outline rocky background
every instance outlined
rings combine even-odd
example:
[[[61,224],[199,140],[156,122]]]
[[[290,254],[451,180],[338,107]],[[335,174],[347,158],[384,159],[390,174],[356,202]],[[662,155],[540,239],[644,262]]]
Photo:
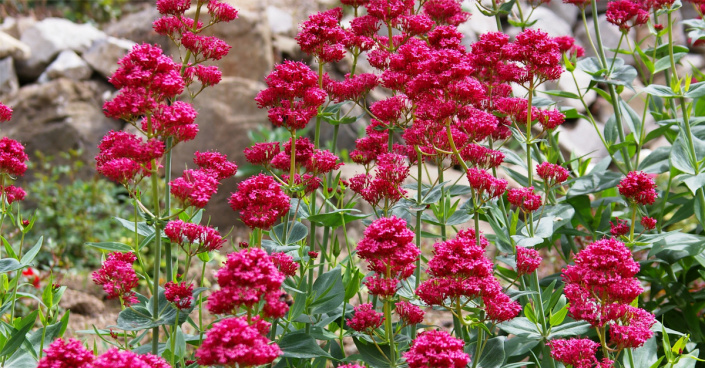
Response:
[[[116,92],[106,80],[117,67],[117,61],[137,43],[156,43],[172,54],[178,54],[167,38],[156,34],[152,29],[152,22],[160,16],[153,5],[145,4],[143,10],[125,15],[115,22],[98,27],[88,24],[77,24],[61,18],[6,17],[0,26],[0,100],[15,109],[13,120],[3,125],[0,134],[9,136],[25,144],[28,152],[40,151],[49,155],[73,149],[82,149],[82,159],[87,163],[85,175],[95,175],[92,164],[100,138],[110,130],[126,129],[125,123],[107,118],[102,113],[102,104]],[[253,98],[264,87],[263,80],[275,63],[289,58],[314,63],[301,53],[294,39],[299,23],[311,13],[340,5],[334,0],[227,0],[240,10],[238,20],[207,30],[215,33],[233,47],[229,55],[219,62],[224,78],[218,86],[206,90],[195,100],[201,132],[195,140],[177,146],[174,158],[174,175],[178,176],[191,162],[193,151],[217,149],[241,164],[246,164],[241,150],[249,144],[247,132],[261,125],[269,126],[265,111],[257,109]],[[535,26],[554,36],[573,35],[590,57],[591,51],[576,7],[556,0],[535,10],[531,19],[539,19]],[[591,124],[583,120],[572,120],[562,125],[561,143],[567,152],[599,158],[607,155]],[[235,188],[235,179],[225,183],[207,209],[215,225],[229,229],[236,221],[225,200]],[[466,8],[473,13],[471,19],[460,27],[469,46],[482,33],[496,30],[494,18],[485,17],[475,8],[474,1],[466,0]],[[611,106],[593,92],[586,96],[591,111],[604,122],[611,113]],[[599,21],[607,47],[615,47],[620,35],[617,28],[606,22],[604,14],[599,14]],[[341,130],[340,145],[344,148],[351,149],[364,120]],[[705,63],[702,48],[684,58],[681,63],[689,68],[701,69]],[[549,89],[576,90],[568,73]],[[349,66],[345,60],[327,71],[340,76],[346,73]],[[630,33],[632,45],[648,31],[643,29]],[[637,97],[630,102],[637,111],[643,111],[643,101]],[[676,35],[676,44],[688,43],[681,28]],[[562,101],[580,111],[584,108],[576,100]],[[696,16],[686,3],[682,17],[689,18]],[[358,69],[362,72],[371,71],[363,59]],[[580,84],[588,84],[588,76],[578,74]],[[505,31],[512,35],[520,31],[507,25]],[[603,11],[607,1],[598,1]],[[644,86],[635,81],[636,90]]]

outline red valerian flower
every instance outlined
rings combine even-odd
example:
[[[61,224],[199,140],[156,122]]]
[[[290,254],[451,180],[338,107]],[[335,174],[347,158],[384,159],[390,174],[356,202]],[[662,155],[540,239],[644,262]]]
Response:
[[[212,18],[212,22],[230,22],[238,17],[238,11],[230,5],[226,3],[216,0],[210,0],[207,5],[208,13]]]
[[[278,66],[265,78],[268,88],[259,92],[255,99],[259,108],[269,108],[268,118],[276,127],[283,126],[290,130],[304,128],[317,113],[318,107],[324,103],[326,98],[326,92],[319,87],[317,74],[306,65],[300,62],[286,61]]]
[[[462,340],[455,338],[445,331],[435,330],[422,332],[413,342],[410,349],[403,355],[408,364],[409,368],[434,368],[438,367],[451,368],[462,368],[466,367],[470,360],[469,355],[464,352],[464,343]]]
[[[408,15],[412,13],[414,9],[414,0],[370,0],[365,6],[369,15],[379,19],[388,24],[390,24],[399,17],[403,15]]]
[[[404,324],[409,325],[419,324],[423,322],[425,312],[419,307],[407,301],[400,301],[395,304],[396,308],[396,312],[404,323]]]
[[[300,32],[296,35],[296,40],[302,51],[308,54],[316,56],[322,62],[336,62],[341,60],[345,55],[345,43],[347,36],[346,32],[341,28],[340,23],[343,14],[341,8],[337,7],[326,11],[317,13],[310,15],[308,20],[302,23]]]
[[[25,147],[17,141],[4,136],[0,141],[0,173],[4,173],[14,177],[18,177],[23,175],[27,169],[26,163],[29,159],[28,155],[25,152]]]
[[[273,158],[280,153],[280,146],[279,142],[261,142],[256,144],[243,150],[244,154],[247,161],[254,165],[260,165],[266,167],[268,167]]]
[[[625,314],[615,323],[610,326],[610,342],[618,346],[619,349],[630,348],[636,348],[640,347],[649,339],[654,335],[650,328],[656,323],[654,315],[648,311],[630,306],[628,306]]]
[[[649,11],[637,2],[630,0],[618,0],[607,3],[606,17],[607,21],[619,27],[620,31],[627,33],[632,27],[642,25],[647,23],[649,19]]]
[[[410,167],[406,162],[404,156],[393,153],[385,153],[377,157],[377,165],[374,178],[368,174],[360,174],[356,175],[350,179],[350,189],[361,195],[363,199],[375,207],[383,200],[389,207],[405,196],[407,192],[402,186],[404,181],[409,174]]]
[[[92,273],[92,280],[98,285],[103,286],[103,290],[108,294],[108,299],[118,298],[128,306],[138,301],[135,292],[131,291],[138,285],[138,278],[135,271],[132,266],[137,257],[132,253],[126,253],[114,252],[109,254],[107,258],[100,269]]]
[[[592,0],[563,0],[563,3],[576,5],[577,6],[582,9],[584,9],[589,5],[590,5]]]
[[[559,165],[553,164],[548,162],[544,162],[537,165],[536,168],[537,175],[548,183],[549,187],[558,184],[559,184],[567,180],[569,176],[569,171]]]
[[[95,159],[97,171],[112,180],[124,184],[132,180],[136,180],[138,176],[150,176],[152,172],[152,168],[153,161],[162,157],[165,148],[164,143],[156,139],[151,139],[145,142],[141,138],[134,134],[123,131],[110,131],[102,140],[98,147],[100,151]]]
[[[44,355],[38,363],[37,368],[92,368],[92,363],[95,357],[92,351],[87,350],[79,340],[73,338],[66,341],[60,338],[53,341],[48,347],[44,349]]]
[[[280,288],[285,276],[279,270],[269,255],[264,250],[257,248],[246,248],[228,255],[227,262],[215,273],[220,289],[214,292],[208,299],[208,310],[215,314],[231,314],[239,307],[251,308],[262,300],[268,304],[275,303],[277,308],[281,292]],[[280,317],[286,312],[286,308],[282,314],[275,316]]]
[[[185,282],[178,283],[172,282],[167,282],[164,287],[166,292],[164,292],[166,300],[173,303],[177,308],[181,310],[188,309],[191,307],[193,299],[193,284],[188,284],[187,286]]]
[[[194,34],[190,32],[185,32],[181,39],[181,44],[188,50],[192,52],[197,61],[210,60],[219,60],[226,56],[232,47],[222,40],[216,37],[202,36]]]
[[[468,20],[471,14],[462,10],[461,1],[457,0],[430,0],[425,2],[423,6],[424,13],[439,25],[449,25],[456,26]]]
[[[226,240],[222,238],[218,231],[210,227],[191,223],[187,223],[180,220],[175,220],[167,223],[164,231],[165,235],[169,238],[172,243],[177,244],[188,253],[193,255],[198,253],[220,249]],[[196,245],[196,249],[192,249],[191,245]]]
[[[630,231],[630,227],[627,221],[623,219],[617,218],[615,219],[616,223],[616,224],[610,221],[610,228],[611,226],[610,232],[612,235],[616,237],[628,235]]]
[[[173,180],[169,183],[171,194],[181,201],[185,207],[193,206],[199,208],[204,208],[212,196],[216,192],[219,183],[217,178],[212,172],[201,170],[185,170],[182,176]]]
[[[589,322],[594,326],[602,326],[624,314],[627,306],[644,290],[635,276],[639,270],[639,264],[635,262],[630,251],[623,243],[613,239],[603,239],[590,244],[575,256],[575,265],[570,265],[563,269],[562,277],[565,283],[564,292],[570,304],[568,309],[572,318]]]
[[[475,191],[479,201],[483,201],[501,196],[505,191],[508,183],[506,180],[497,178],[493,176],[484,169],[470,168],[467,173],[467,177],[471,187]]]
[[[489,169],[498,167],[504,160],[505,155],[501,151],[493,150],[484,146],[473,144],[468,144],[459,152],[464,161],[468,161],[477,168]]]
[[[166,362],[163,358],[150,354],[137,354],[131,351],[124,350],[120,350],[116,348],[112,348],[100,356],[96,358],[91,367],[92,368],[170,368],[170,364]]]
[[[0,187],[3,193],[8,204],[12,204],[13,202],[20,201],[24,200],[26,193],[22,188],[11,185],[4,188]]]
[[[389,275],[395,279],[406,279],[412,274],[415,268],[415,263],[419,256],[420,252],[413,242],[414,234],[408,227],[405,220],[393,216],[389,218],[380,218],[371,223],[365,230],[364,235],[357,245],[357,256],[368,262],[371,270],[381,275]]]
[[[262,174],[249,178],[238,185],[238,191],[230,196],[229,203],[232,209],[239,212],[241,220],[251,229],[258,228],[265,230],[269,229],[282,216],[289,211],[290,205],[289,197],[285,194],[280,185],[272,177]]]
[[[516,36],[515,42],[503,46],[503,51],[510,61],[515,61],[521,63],[521,72],[518,76],[517,83],[527,86],[533,81],[534,87],[546,81],[558,79],[563,71],[563,67],[560,65],[561,59],[561,54],[557,43],[548,34],[543,31],[529,28]]]
[[[585,55],[585,50],[581,47],[575,44],[575,39],[570,36],[560,36],[554,38],[558,45],[561,52],[568,54],[568,58],[569,57],[575,56],[576,58],[581,57]]]
[[[367,73],[352,75],[346,74],[344,81],[338,81],[332,80],[326,73],[324,76],[323,83],[323,87],[333,101],[338,103],[349,100],[356,101],[363,97],[378,85],[379,81],[377,76],[375,74]]]
[[[355,307],[354,309],[355,313],[351,319],[347,319],[346,322],[353,330],[360,332],[368,332],[380,327],[383,323],[385,319],[383,314],[374,310],[373,306],[369,302]]]
[[[285,253],[281,252],[275,252],[270,255],[273,262],[280,272],[287,276],[294,276],[299,267],[298,263],[294,262],[293,257]]]
[[[655,189],[657,187],[653,179],[647,173],[634,171],[628,173],[627,177],[623,179],[617,186],[619,193],[628,199],[632,203],[642,205],[650,205],[654,203],[657,196]]]
[[[212,86],[218,84],[222,79],[222,73],[217,66],[211,66],[198,65],[186,68],[184,75],[184,79],[187,85],[190,85],[194,80],[194,76],[201,83],[203,87]]]
[[[197,115],[196,110],[188,103],[181,101],[176,101],[170,105],[159,105],[158,108],[149,119],[143,119],[142,127],[145,132],[150,130],[163,138],[174,137],[174,144],[181,142],[193,140],[196,136],[199,130],[198,125],[194,122]]]
[[[204,171],[212,174],[220,181],[231,177],[235,175],[238,167],[235,163],[228,160],[226,155],[211,151],[203,152],[196,151],[194,155],[194,163],[200,167]]]
[[[193,30],[195,21],[194,19],[180,15],[178,16],[166,16],[158,19],[153,22],[153,28],[156,33],[174,38],[180,38],[182,33]],[[203,23],[199,21],[196,25],[196,28],[199,29],[203,27]],[[193,67],[187,69],[192,69]]]
[[[555,359],[567,365],[571,365],[575,368],[591,368],[598,363],[595,355],[600,345],[597,343],[589,339],[574,339],[558,339],[549,341],[548,344],[551,349],[551,356]]]
[[[191,0],[158,0],[156,4],[159,13],[164,14],[180,15],[186,12],[191,6]]]
[[[535,194],[533,186],[526,188],[513,188],[508,191],[507,196],[508,201],[513,205],[521,208],[525,212],[531,212],[535,211],[541,207],[542,201],[540,195]]]
[[[654,230],[657,224],[657,220],[651,217],[644,216],[641,220],[641,223],[645,230]]]
[[[358,364],[352,363],[348,363],[350,364],[339,365],[338,368],[366,368],[363,366]],[[342,3],[345,0],[341,0]]]
[[[9,107],[1,103],[0,104],[0,122],[3,122],[10,121],[12,117],[13,110]]]
[[[537,270],[541,263],[542,258],[536,250],[532,248],[528,248],[517,246],[516,249],[517,254],[516,259],[517,274],[520,276],[523,275],[530,274]]]
[[[274,361],[282,352],[276,343],[270,341],[266,336],[269,332],[271,324],[255,316],[250,324],[244,316],[225,319],[215,323],[208,331],[202,345],[197,349],[196,354],[198,364],[207,366],[218,365],[232,367],[237,366],[244,367],[265,365]]]

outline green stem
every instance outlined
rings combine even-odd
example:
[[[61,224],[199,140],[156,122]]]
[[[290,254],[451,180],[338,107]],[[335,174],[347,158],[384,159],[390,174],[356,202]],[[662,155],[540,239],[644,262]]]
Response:
[[[199,297],[199,308],[198,312],[199,328],[199,346],[202,344],[204,335],[203,320],[203,310],[202,306],[203,302],[203,296],[202,293]],[[201,272],[200,285],[202,286],[204,283],[206,266],[207,262],[204,261]]]
[[[629,241],[631,244],[634,240],[634,235],[636,218],[637,210],[637,206],[638,205],[634,204],[630,207],[632,207],[631,221],[630,228]]]
[[[166,185],[165,200],[165,212],[167,219],[171,214],[171,199],[169,186],[171,179],[171,172],[172,150],[173,138],[169,137],[166,142],[166,152],[164,165],[165,169],[165,181]],[[166,269],[166,282],[174,281],[173,265],[172,260],[172,249],[173,245],[170,241],[165,247]]]
[[[176,313],[176,317],[172,331],[172,335],[170,339],[171,345],[170,344],[171,352],[171,361],[172,367],[176,367],[176,362],[175,345],[176,335],[179,323],[178,324],[180,311],[177,307]]]
[[[159,289],[159,278],[161,258],[162,237],[160,235],[161,230],[157,219],[154,219],[155,239],[155,250],[153,278],[153,298],[154,300],[152,313],[152,317],[155,321],[159,319],[159,305],[158,301]],[[160,210],[158,180],[158,175],[154,172],[151,177],[152,183],[152,192],[154,203],[154,207],[155,213],[159,214]],[[158,355],[159,341],[159,327],[153,327],[152,346],[152,354]],[[153,159],[152,167],[157,168],[159,164]]]
[[[492,5],[496,24],[498,32],[503,32],[502,25],[500,17],[498,10],[499,10],[497,2],[497,0],[492,0]]]
[[[483,348],[484,334],[485,332],[483,328],[478,328],[476,347],[474,356],[472,358],[472,368],[476,368],[480,360]]]
[[[396,368],[396,356],[394,338],[394,332],[392,328],[391,300],[385,298],[384,305],[385,327],[387,338],[389,343],[390,357],[389,355],[390,363],[390,368]]]
[[[619,97],[616,92],[614,85],[610,84],[607,85],[610,95],[611,101],[614,111],[618,135],[621,142],[625,142],[625,135],[619,103]],[[598,15],[596,1],[592,1],[591,4],[592,8],[593,20],[597,44],[597,51],[603,68],[607,68],[607,62],[601,37],[597,13]],[[620,150],[622,154],[622,158],[627,172],[633,171],[630,158],[627,147],[622,147]],[[586,31],[587,29],[587,23],[586,26]]]
[[[424,210],[421,203],[422,199],[422,193],[423,157],[419,149],[417,147],[417,204],[421,209],[416,213],[415,236],[416,247],[420,250],[421,248],[421,217]],[[414,290],[418,289],[420,282],[421,257],[416,260],[416,267],[414,271],[415,283]],[[416,336],[416,325],[411,325],[410,328],[411,339],[413,340]]]

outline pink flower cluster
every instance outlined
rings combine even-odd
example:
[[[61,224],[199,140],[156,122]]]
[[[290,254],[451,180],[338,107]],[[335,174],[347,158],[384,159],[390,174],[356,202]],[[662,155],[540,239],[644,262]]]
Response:
[[[279,65],[266,77],[267,89],[261,91],[255,98],[259,108],[269,108],[268,116],[270,121],[276,126],[283,126],[290,130],[303,129],[317,113],[317,109],[325,102],[326,92],[319,87],[317,75],[307,66],[300,62],[287,61]]]
[[[70,339],[66,341],[62,339],[57,339],[44,350],[45,354],[39,362],[37,368],[170,368],[170,366],[163,358],[149,354],[140,355],[131,351],[119,350],[114,347],[98,357],[94,356],[93,352],[86,349],[81,342],[75,339]]]
[[[393,216],[389,218],[380,218],[371,223],[365,230],[364,235],[357,245],[357,255],[369,263],[369,268],[376,273],[367,279],[366,284],[371,294],[385,298],[389,298],[395,294],[398,283],[412,275],[416,267],[415,263],[421,253],[413,243],[414,233],[407,228],[407,224],[405,220]]]
[[[164,292],[166,300],[174,304],[177,308],[181,310],[188,309],[191,307],[193,299],[193,284],[188,284],[187,286],[185,282],[178,283],[172,282],[167,282],[165,285],[165,292]]]
[[[468,354],[464,352],[464,341],[453,337],[448,332],[436,330],[422,332],[413,342],[410,349],[403,355],[410,368],[434,368],[438,367],[453,368],[465,368],[471,359]]]
[[[503,293],[501,286],[493,273],[493,264],[484,254],[484,247],[489,243],[481,236],[480,246],[477,243],[475,230],[469,229],[459,232],[454,239],[434,244],[434,257],[429,261],[427,272],[430,278],[423,282],[415,292],[427,305],[449,306],[459,302],[460,297],[465,297],[469,299],[482,298],[488,319],[495,321],[505,321],[514,318],[521,310],[521,306]]]
[[[2,182],[6,184],[9,180],[13,180],[23,175],[27,169],[27,162],[29,158],[24,149],[23,145],[17,141],[6,137],[0,138],[0,174],[8,177]],[[5,200],[9,205],[16,201],[20,201],[25,198],[26,193],[22,188],[11,185],[0,186],[0,194],[5,198],[1,200]],[[12,117],[12,109],[0,102],[0,122],[4,122],[9,121]]]
[[[179,220],[174,220],[167,223],[164,232],[171,242],[180,246],[188,254],[193,255],[204,252],[209,252],[220,249],[226,240],[222,238],[218,231],[210,227],[197,224],[189,223]]]
[[[604,239],[593,243],[576,255],[574,265],[566,267],[563,271],[563,279],[565,283],[564,292],[570,304],[568,309],[572,318],[579,320],[584,320],[597,327],[609,325],[611,338],[610,343],[616,345],[619,349],[639,347],[652,336],[651,327],[655,322],[654,316],[650,313],[630,305],[643,290],[635,276],[640,267],[632,258],[631,251],[622,243],[613,239]]]
[[[532,248],[528,248],[517,246],[516,249],[516,266],[518,276],[530,274],[537,270],[541,263],[542,258],[536,250]]]
[[[169,184],[171,189],[171,194],[181,201],[184,207],[195,206],[193,207],[202,208],[206,206],[213,194],[215,194],[221,181],[235,175],[238,166],[232,162],[228,161],[225,155],[215,152],[203,152],[203,153],[196,151],[194,159],[194,163],[200,168],[196,170],[185,170],[182,176],[173,180]]]
[[[513,188],[508,191],[507,196],[508,202],[517,207],[522,209],[526,213],[532,212],[538,210],[542,204],[541,196],[536,194],[532,185],[532,187],[525,188]]]
[[[628,199],[631,203],[639,205],[649,205],[653,204],[658,196],[655,189],[657,187],[653,179],[647,173],[634,171],[628,173],[627,177],[623,179],[617,186],[619,193]]]
[[[259,366],[271,363],[282,353],[277,344],[270,341],[266,336],[269,332],[271,324],[255,316],[250,322],[244,316],[225,319],[215,323],[208,331],[202,345],[197,349],[196,354],[198,364],[208,366],[215,365],[231,367],[250,367]]]
[[[404,180],[408,177],[410,169],[404,156],[393,153],[385,153],[377,156],[377,164],[374,177],[369,174],[358,174],[349,179],[349,186],[352,191],[358,194],[366,201],[374,207],[380,206],[385,208],[389,208],[405,196],[406,190],[402,188]]]
[[[396,308],[395,310],[397,314],[401,320],[405,325],[410,325],[419,324],[423,322],[425,313],[421,308],[407,301],[400,301],[395,304]]]
[[[371,303],[364,303],[353,308],[355,312],[352,318],[345,320],[349,327],[358,332],[369,333],[382,325],[385,319],[382,313],[375,311]]]
[[[547,162],[542,163],[537,165],[536,170],[537,175],[549,186],[559,185],[568,179],[570,173],[566,169],[558,165]]]
[[[116,182],[126,185],[132,182],[137,183],[143,177],[151,176],[155,169],[154,164],[164,153],[165,146],[163,142],[156,139],[150,139],[146,141],[134,134],[123,131],[110,131],[102,140],[98,147],[100,151],[95,159],[96,163],[97,171],[108,178]]]
[[[272,259],[264,250],[257,248],[248,248],[234,253],[230,253],[223,267],[216,272],[215,276],[221,289],[214,292],[208,299],[208,310],[215,314],[234,314],[237,308],[242,307],[252,309],[261,301],[265,302],[263,312],[266,317],[279,318],[285,315],[288,310],[288,305],[280,299],[281,293],[281,285],[285,277],[277,268]]]
[[[649,19],[649,13],[647,8],[637,1],[631,0],[619,0],[608,3],[606,14],[607,21],[619,27],[620,31],[627,33],[632,27],[642,25],[647,23]]]
[[[571,365],[575,368],[593,368],[594,366],[601,367],[600,362],[596,359],[595,355],[600,345],[588,339],[580,339],[574,338],[572,339],[558,339],[550,341],[548,345],[551,347],[551,356],[555,359],[567,365]],[[603,366],[606,368],[611,366],[611,362],[604,362],[610,364]]]
[[[103,263],[100,269],[92,273],[92,278],[95,284],[102,286],[109,299],[115,298],[119,298],[121,302],[128,306],[138,301],[135,292],[131,290],[137,286],[139,280],[132,266],[137,257],[132,253],[126,253],[114,252],[109,254],[107,258]]]
[[[341,60],[345,55],[345,46],[348,35],[340,26],[340,21],[343,15],[341,8],[337,7],[324,12],[315,13],[309,17],[309,19],[301,24],[301,29],[296,38],[297,41],[302,51],[308,54],[316,56],[322,62],[336,62]]]
[[[240,219],[251,229],[258,228],[266,230],[272,227],[278,219],[289,211],[290,205],[289,197],[285,194],[280,185],[270,176],[260,174],[249,178],[238,185],[238,191],[229,198],[229,203],[232,209],[240,213]]]

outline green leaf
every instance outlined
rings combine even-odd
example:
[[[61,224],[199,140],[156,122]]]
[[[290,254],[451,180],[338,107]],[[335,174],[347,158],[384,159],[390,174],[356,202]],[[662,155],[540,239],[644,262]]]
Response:
[[[695,169],[691,163],[692,161],[690,157],[689,151],[688,144],[685,137],[683,132],[680,132],[676,140],[673,144],[670,158],[670,162],[673,167],[679,170],[684,173],[695,175]],[[696,137],[691,137],[694,139]]]
[[[563,338],[581,335],[588,333],[591,329],[591,325],[589,323],[582,321],[575,321],[573,322],[569,322],[559,326],[552,328],[551,333],[547,339]]]
[[[336,359],[318,345],[315,339],[307,334],[303,330],[299,330],[287,334],[281,337],[278,341],[279,348],[282,350],[282,357],[288,358],[309,359],[320,357],[325,357],[329,359]]]
[[[154,228],[145,222],[137,222],[137,234],[144,236],[148,236],[154,233]],[[122,226],[129,230],[133,232],[135,231],[135,222],[130,220],[123,219],[118,217],[113,218],[118,221]]]
[[[689,89],[684,95],[686,98],[690,98],[694,99],[699,98],[705,96],[705,82],[697,82],[699,83],[692,84]]]
[[[657,355],[658,348],[656,341],[656,337],[654,336],[645,342],[644,345],[638,348],[634,349],[632,354],[634,362],[634,366],[631,367],[630,360],[626,358],[622,360],[625,368],[636,368],[649,367],[653,364],[658,360]]]
[[[482,352],[478,366],[484,368],[499,368],[503,366],[505,359],[505,345],[506,337],[500,336],[488,340]]]
[[[598,193],[604,190],[616,187],[622,178],[622,174],[609,171],[603,171],[601,172],[592,172],[575,180],[568,192],[568,197],[573,197],[588,194]]]
[[[0,357],[5,357],[15,353],[15,352],[27,339],[26,335],[31,329],[33,327],[39,312],[40,311],[36,310],[23,318],[22,318],[17,326],[19,329],[13,328],[10,337],[5,344],[3,348],[0,352]]]
[[[361,360],[375,368],[388,368],[391,366],[389,361],[382,354],[373,343],[359,338],[354,337],[353,340],[361,356]],[[379,347],[386,356],[390,356],[391,354],[388,344],[379,344]]]
[[[656,61],[654,65],[654,69],[653,73],[657,73],[664,70],[671,68],[670,57],[671,56],[667,55]],[[687,55],[687,52],[681,52],[679,53],[674,53],[674,58],[676,63],[677,63],[681,60],[680,59],[686,55]]]
[[[637,114],[624,100],[620,100],[619,103],[623,121],[627,124],[631,132],[633,132],[635,136],[640,134],[642,127],[642,123],[641,118]]]
[[[656,96],[664,98],[668,98],[679,97],[673,91],[670,87],[654,84],[644,87],[643,91],[653,96]]]
[[[650,153],[639,163],[638,170],[643,171],[647,173],[652,173],[659,174],[664,173],[669,171],[670,167],[670,163],[669,161],[671,153],[671,147],[659,147]]]
[[[336,228],[355,220],[362,219],[369,217],[370,215],[359,214],[349,213],[354,211],[359,212],[358,210],[354,209],[339,209],[330,212],[309,216],[308,219],[309,221],[314,222],[322,226]]]
[[[529,320],[528,318],[524,317],[518,317],[509,321],[498,324],[498,327],[505,332],[519,336],[539,339],[541,336],[540,331],[538,330],[536,325]]]
[[[331,312],[338,308],[344,302],[345,294],[345,289],[342,282],[342,276],[340,267],[338,267],[321,275],[317,278],[312,287],[313,301],[310,306],[313,314],[322,314]]]
[[[576,94],[571,92],[558,90],[549,90],[547,91],[540,91],[540,92],[548,95],[567,98],[574,99],[579,99],[580,97]]]
[[[270,231],[270,236],[274,240],[281,245],[291,245],[296,243],[306,238],[308,234],[308,227],[303,224],[299,222],[289,222],[287,227],[285,227],[286,223],[280,224],[274,227]]]
[[[122,243],[116,242],[86,242],[85,245],[99,249],[111,252],[132,252],[133,249],[128,245]]]
[[[561,324],[564,320],[567,315],[568,311],[567,307],[569,306],[566,304],[556,313],[551,315],[550,320],[550,322],[549,320],[551,326],[557,326]]]
[[[38,253],[41,248],[43,241],[43,236],[40,236],[36,243],[21,259],[20,263],[21,263],[23,267],[25,266],[29,266],[33,260],[34,260]]]
[[[686,185],[693,195],[695,195],[697,190],[701,188],[705,187],[705,173],[701,173],[697,175],[685,175],[685,179],[683,181]]]
[[[6,258],[4,259],[0,259],[0,273],[5,272],[9,272],[17,270],[21,268],[23,268],[23,266],[20,262],[13,258]]]
[[[151,311],[140,305],[135,305],[120,312],[117,319],[117,327],[127,331],[138,331],[158,326],[158,325],[153,322]]]

